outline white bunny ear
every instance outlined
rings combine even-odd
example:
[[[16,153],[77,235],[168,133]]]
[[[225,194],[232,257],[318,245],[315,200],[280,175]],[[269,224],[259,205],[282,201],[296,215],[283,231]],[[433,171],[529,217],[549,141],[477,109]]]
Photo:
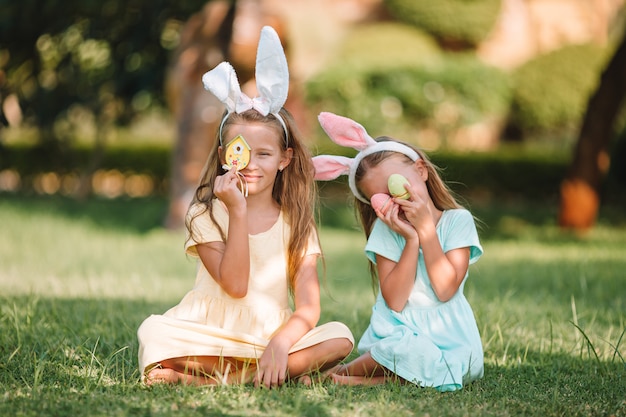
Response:
[[[360,151],[374,145],[377,143],[367,132],[363,126],[351,119],[333,114],[329,112],[321,112],[318,117],[320,124],[328,136],[336,143],[342,146],[354,148]]]
[[[211,92],[225,105],[227,112],[220,125],[219,131],[220,143],[222,139],[222,129],[227,118],[233,113],[242,113],[253,108],[264,116],[272,113],[282,126],[285,132],[285,142],[289,142],[289,135],[287,125],[279,113],[287,98],[289,86],[289,73],[286,58],[278,35],[273,28],[266,26],[262,29],[257,52],[255,75],[259,97],[251,98],[241,92],[241,88],[233,67],[227,62],[223,62],[203,75],[202,79],[205,89]]]
[[[341,175],[345,175],[350,172],[350,168],[353,162],[353,159],[348,157],[328,155],[320,155],[312,158],[313,163],[315,170],[314,180],[332,180]]]
[[[204,88],[214,94],[225,106],[229,113],[234,112],[238,101],[242,95],[240,86],[234,68],[227,62],[222,62],[212,70],[205,73],[202,78]]]
[[[278,113],[286,101],[288,95],[289,83],[289,72],[286,57],[278,35],[274,29],[269,26],[264,26],[261,32],[257,53],[255,75],[258,93],[261,99],[269,102],[269,113]]]

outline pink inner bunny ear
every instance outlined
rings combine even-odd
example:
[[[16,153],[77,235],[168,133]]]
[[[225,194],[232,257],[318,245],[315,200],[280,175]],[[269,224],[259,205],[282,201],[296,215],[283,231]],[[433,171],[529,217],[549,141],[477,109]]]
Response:
[[[312,158],[315,169],[315,173],[314,180],[331,180],[336,178],[341,175],[348,174],[352,163],[353,159],[341,156],[321,155]]]
[[[327,112],[321,112],[318,117],[320,124],[329,137],[336,143],[342,146],[354,148],[360,151],[376,143],[372,137],[370,137],[364,127],[358,123],[348,118],[340,116]]]

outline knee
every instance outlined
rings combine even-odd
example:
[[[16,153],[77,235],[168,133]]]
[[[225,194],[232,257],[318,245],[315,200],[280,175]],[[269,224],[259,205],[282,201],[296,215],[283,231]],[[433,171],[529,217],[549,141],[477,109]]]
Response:
[[[156,316],[152,315],[144,320],[137,330],[137,336],[140,343],[149,343],[154,337],[160,333],[160,327],[158,321],[156,320]]]
[[[344,358],[348,356],[352,351],[354,346],[352,341],[350,339],[346,338],[341,338],[336,340],[336,350],[341,358]]]

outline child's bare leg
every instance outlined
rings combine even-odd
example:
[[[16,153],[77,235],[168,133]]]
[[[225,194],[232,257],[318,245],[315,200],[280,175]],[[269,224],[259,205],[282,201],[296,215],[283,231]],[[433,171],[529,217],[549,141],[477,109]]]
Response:
[[[217,381],[213,380],[204,376],[182,373],[170,368],[155,368],[148,372],[145,381],[146,385],[165,384],[171,384],[180,383],[188,385],[204,385],[217,384]]]
[[[196,385],[209,385],[239,383],[246,383],[252,381],[256,371],[256,364],[238,361],[231,358],[223,358],[211,356],[200,356],[196,357],[184,357],[168,359],[160,362],[161,366],[153,369],[146,375],[145,384],[150,385],[157,383],[182,383]],[[320,370],[325,370],[337,364],[351,352],[353,345],[348,339],[340,338],[326,341],[294,353],[290,354],[288,358],[288,367],[289,377],[298,377],[304,374]]]
[[[391,379],[386,376],[348,376],[344,375],[330,374],[330,380],[334,383],[340,385],[347,385],[352,386],[361,385],[366,386],[383,384]]]
[[[376,362],[371,356],[369,352],[365,353],[347,364],[336,366],[327,372],[327,376],[335,383],[342,385],[375,385],[384,383],[391,380],[397,380],[401,379]]]
[[[374,360],[369,352],[365,353],[346,364],[342,365],[333,372],[340,375],[355,376],[380,376],[384,374],[385,368],[383,367]]]
[[[298,379],[305,384],[311,384],[311,378],[307,374],[318,371],[324,371],[333,367],[351,353],[353,346],[352,342],[345,338],[337,338],[328,340],[299,351],[290,354],[288,358],[288,369],[289,377],[295,378],[302,377]]]
[[[209,356],[201,356],[192,358],[186,357],[174,358],[161,361],[160,366],[149,371],[146,377],[146,384],[151,385],[157,383],[182,383],[192,385],[211,385],[237,383],[243,383],[251,381],[254,374],[255,364],[246,363],[229,358],[225,358]]]

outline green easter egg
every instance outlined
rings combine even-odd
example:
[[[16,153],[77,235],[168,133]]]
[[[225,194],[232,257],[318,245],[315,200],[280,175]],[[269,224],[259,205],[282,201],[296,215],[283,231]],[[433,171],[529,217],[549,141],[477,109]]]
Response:
[[[399,174],[392,174],[388,179],[388,188],[391,195],[397,198],[406,199],[410,198],[409,192],[405,189],[404,184],[409,184],[408,180],[403,176]]]

